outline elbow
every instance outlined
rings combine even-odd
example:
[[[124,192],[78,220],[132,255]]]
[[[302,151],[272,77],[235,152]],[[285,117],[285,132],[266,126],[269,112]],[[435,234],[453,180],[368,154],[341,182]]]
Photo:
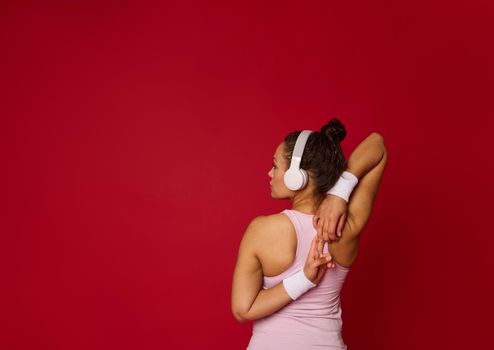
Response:
[[[232,310],[233,315],[235,318],[239,323],[244,323],[248,321],[249,321],[249,319],[245,313],[238,310]]]
[[[377,132],[373,132],[369,135],[373,138],[376,139],[376,140],[384,145],[384,137],[380,134]]]
[[[372,132],[370,136],[374,139],[375,139],[378,144],[379,144],[382,149],[384,154],[388,153],[387,152],[387,149],[386,149],[384,141],[384,137],[380,134],[376,132]]]
[[[232,302],[231,309],[231,311],[234,317],[238,322],[243,323],[247,322],[249,320],[248,315],[248,308],[240,303],[234,302]]]
[[[231,309],[232,313],[236,320],[240,323],[244,323],[249,321],[253,321],[258,318],[252,311],[250,306],[244,305],[233,305]]]
[[[234,314],[235,319],[240,323],[245,323],[249,320],[248,319],[239,314]]]

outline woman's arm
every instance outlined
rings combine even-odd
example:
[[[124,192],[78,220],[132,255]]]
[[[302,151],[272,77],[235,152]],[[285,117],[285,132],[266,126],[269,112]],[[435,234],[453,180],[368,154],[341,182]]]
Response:
[[[373,132],[358,145],[352,153],[348,161],[346,170],[350,172],[358,178],[359,180],[379,163],[382,159],[386,151],[383,138],[380,134]]]
[[[256,252],[258,247],[266,242],[265,236],[273,236],[269,229],[279,229],[278,226],[268,222],[269,218],[260,216],[254,219],[249,225],[244,235],[240,245],[237,261],[233,277],[232,296],[232,313],[239,322],[244,322],[250,320],[255,320],[267,316],[277,311],[286,305],[293,301],[287,292],[283,281],[271,288],[267,289],[262,289],[263,276],[262,266]],[[324,275],[327,269],[326,264],[331,260],[327,252],[321,256],[318,252],[325,242],[318,241],[314,236],[303,270],[305,278],[317,285]]]
[[[357,147],[351,155],[348,161],[348,170],[354,174],[359,178],[359,182],[351,195],[348,206],[348,211],[347,226],[349,226],[349,238],[358,238],[359,234],[363,231],[370,217],[375,197],[379,188],[382,177],[387,164],[387,151],[385,146],[383,137],[377,133],[372,133],[361,143]]]
[[[348,213],[348,205],[345,199],[329,193],[319,206],[314,216],[313,224],[319,237],[326,241],[330,241],[337,240],[342,234]],[[377,164],[381,159],[385,150],[382,136],[377,133],[373,132],[358,145],[353,152],[350,157],[345,170],[356,176],[359,180]]]
[[[274,288],[262,289],[263,275],[262,267],[260,262],[256,255],[256,245],[261,241],[263,217],[256,217],[248,226],[240,244],[236,266],[234,272],[233,278],[231,306],[233,314],[239,322],[243,322],[264,317],[280,309],[291,302],[292,300],[284,288],[282,283],[277,284]]]
[[[387,164],[387,151],[385,146],[383,137],[376,133],[372,133],[361,143],[357,147],[351,155],[348,161],[348,170],[358,177],[359,181],[352,193],[348,205],[348,214],[342,236],[338,241],[334,241],[330,243],[330,250],[336,260],[344,266],[350,266],[356,258],[359,238],[369,219],[372,211],[374,201],[385,169]]]

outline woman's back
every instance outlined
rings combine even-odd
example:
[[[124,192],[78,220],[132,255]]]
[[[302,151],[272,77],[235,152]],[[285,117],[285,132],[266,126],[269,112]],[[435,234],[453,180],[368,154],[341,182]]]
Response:
[[[349,269],[335,262],[335,268],[327,269],[325,275],[318,285],[293,302],[276,312],[266,317],[254,321],[253,332],[248,349],[285,349],[309,349],[323,346],[327,348],[342,349],[347,349],[341,336],[342,321],[341,317],[340,292]],[[311,243],[316,231],[312,223],[313,216],[299,211],[286,209],[281,212],[287,216],[291,223],[291,228],[295,235],[278,237],[279,242],[271,242],[265,258],[280,256],[285,257],[292,254],[291,263],[287,269],[275,276],[263,276],[263,289],[270,288],[303,268]],[[290,242],[286,245],[294,236],[296,240],[295,251],[285,251],[290,249]],[[280,261],[273,261],[271,265],[266,263],[262,264],[271,267]],[[282,249],[274,255],[272,249]],[[323,251],[328,252],[327,244]]]

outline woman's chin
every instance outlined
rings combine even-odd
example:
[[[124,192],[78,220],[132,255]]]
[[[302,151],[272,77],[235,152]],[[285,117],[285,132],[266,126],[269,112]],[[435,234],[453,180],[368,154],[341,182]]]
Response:
[[[272,198],[276,198],[276,196],[272,189],[272,187],[270,193]]]

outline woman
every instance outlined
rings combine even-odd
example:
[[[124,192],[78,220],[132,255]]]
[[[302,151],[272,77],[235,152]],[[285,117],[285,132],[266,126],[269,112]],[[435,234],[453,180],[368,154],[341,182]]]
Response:
[[[248,226],[241,242],[233,278],[232,295],[232,312],[239,323],[254,319],[253,332],[248,348],[253,350],[300,349],[347,349],[341,335],[342,322],[339,294],[347,274],[357,255],[359,237],[370,216],[373,204],[387,161],[387,154],[382,136],[376,133],[369,135],[354,151],[346,163],[340,144],[346,135],[345,129],[339,120],[333,119],[319,131],[308,134],[299,167],[307,172],[307,183],[297,190],[292,190],[285,174],[292,163],[292,153],[296,144],[305,131],[292,132],[280,143],[275,152],[273,168],[268,173],[271,179],[271,196],[277,199],[291,199],[293,209],[286,209],[279,213],[254,218]],[[326,214],[320,213],[327,223],[327,192],[334,187],[343,172],[356,177],[358,184],[353,190],[348,205],[348,215],[343,214],[344,226],[340,238],[324,244],[323,238],[328,240],[326,223],[324,229],[324,236],[316,218],[320,204],[325,203]],[[294,153],[293,161],[298,160]]]

